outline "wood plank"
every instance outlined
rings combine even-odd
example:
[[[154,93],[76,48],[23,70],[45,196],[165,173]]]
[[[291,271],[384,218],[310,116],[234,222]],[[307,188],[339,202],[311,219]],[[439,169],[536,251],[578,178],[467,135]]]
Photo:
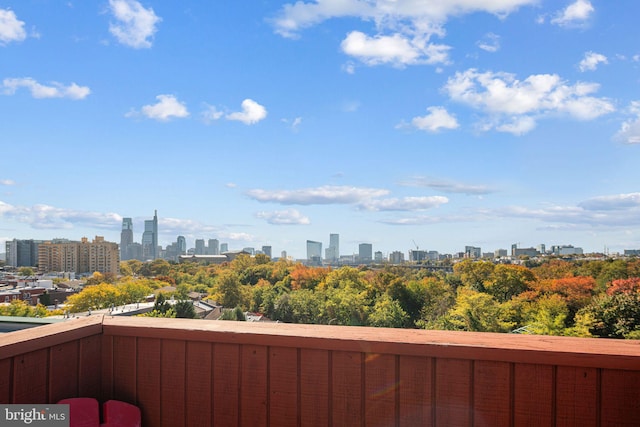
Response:
[[[553,399],[554,387],[554,367],[546,365],[524,364],[516,364],[514,368],[514,417],[515,425],[520,426],[530,426],[534,427],[553,426],[555,422],[554,415],[554,403]]]
[[[102,328],[106,334],[156,337],[160,338],[171,337],[178,339],[211,342],[360,352],[365,347],[369,353],[390,354],[471,360],[503,361],[508,362],[636,370],[640,355],[640,343],[634,340],[604,340],[593,338],[538,336],[522,334],[479,333],[471,332],[402,329],[319,325],[271,324],[256,322],[203,322],[198,320],[106,317]]]
[[[638,426],[640,418],[640,365],[638,369],[634,371],[618,370],[602,370],[601,375],[601,426]]]
[[[332,386],[331,395],[332,418],[333,426],[355,426],[362,425],[363,421],[363,403],[362,374],[363,366],[362,353],[358,352],[352,352],[334,351],[332,353],[331,382]]]
[[[137,352],[136,403],[140,408],[145,425],[152,426],[158,426],[162,425],[161,418],[161,351],[162,340],[153,338],[137,338]]]
[[[186,365],[186,426],[205,426],[211,424],[212,406],[212,344],[201,342],[187,342]]]
[[[213,412],[214,410],[213,423],[216,426],[238,426],[240,406],[240,346],[233,344],[214,344],[213,383]]]
[[[473,393],[474,399],[474,426],[498,427],[512,425],[511,416],[511,364],[504,362],[482,361],[476,361],[474,364],[473,385],[474,389]]]
[[[400,427],[411,427],[418,426],[433,427],[434,405],[434,399],[432,387],[434,378],[432,372],[433,364],[431,358],[408,356],[400,356],[399,367],[399,423]]]
[[[185,341],[168,339],[162,341],[161,360],[161,426],[174,427],[186,426],[185,408],[186,398],[185,386],[186,367],[186,345]]]
[[[275,426],[298,426],[298,350],[294,348],[271,347],[270,351],[269,360],[269,415],[270,425]]]
[[[102,347],[101,362],[102,371],[101,372],[101,401],[107,401],[113,398],[113,341],[114,337],[112,336],[103,335],[101,347]]]
[[[467,426],[471,425],[472,417],[472,371],[472,362],[467,360],[453,359],[437,359],[435,367],[435,425]]]
[[[78,370],[79,364],[79,341],[73,341],[51,347],[49,355],[50,357],[49,382],[49,402],[56,402],[67,398],[80,397],[78,394],[78,386],[79,374]]]
[[[47,382],[48,378],[49,358],[49,349],[42,349],[14,357],[13,372],[13,403],[18,404],[26,403],[35,404],[45,403],[49,402]]]
[[[11,396],[12,386],[11,388],[12,376],[12,368],[13,360],[9,358],[4,359],[0,360],[0,404],[10,404],[12,401]]]
[[[267,426],[268,422],[267,402],[268,398],[268,347],[264,346],[243,345],[241,352],[242,361],[241,382],[241,397],[240,426],[254,427]]]
[[[306,349],[304,348],[300,350],[300,412],[301,426],[306,427],[314,426],[323,427],[329,425],[329,417],[331,412],[329,408],[329,352],[324,350]]]
[[[370,353],[365,355],[364,373],[365,393],[365,422],[367,426],[379,426],[383,427],[395,425],[395,420],[397,419],[396,408],[396,394],[398,390],[398,382],[396,370],[396,356],[387,354],[372,354]]]
[[[597,426],[598,384],[598,370],[593,368],[583,368],[559,366],[556,372],[556,421],[558,425],[567,426],[584,427]]]
[[[136,363],[137,357],[136,338],[132,337],[114,337],[113,342],[113,391],[114,399],[126,402],[132,404],[136,404]]]
[[[89,397],[99,399],[101,394],[102,366],[102,337],[98,335],[82,338],[79,342],[79,365],[78,369],[79,375],[79,388],[78,395],[82,397]]]

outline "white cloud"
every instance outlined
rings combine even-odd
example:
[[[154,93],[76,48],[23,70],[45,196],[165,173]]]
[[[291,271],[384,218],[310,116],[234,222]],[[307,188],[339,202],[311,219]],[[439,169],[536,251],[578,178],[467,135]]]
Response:
[[[375,211],[412,211],[423,210],[437,207],[448,202],[450,200],[446,197],[440,196],[428,196],[426,197],[411,197],[367,200],[360,203],[359,207],[364,210]]]
[[[139,113],[135,111],[126,114],[127,117],[132,117],[141,113],[148,118],[161,121],[167,121],[173,118],[184,118],[189,116],[189,113],[185,104],[179,101],[174,95],[156,95],[157,103],[143,106],[140,113]]]
[[[488,13],[503,17],[523,6],[536,4],[538,0],[421,0],[314,0],[306,2],[302,0],[295,3],[284,5],[279,14],[272,22],[276,32],[285,37],[297,37],[302,30],[327,20],[341,18],[354,18],[373,23],[375,34],[367,34],[362,31],[351,31],[342,43],[343,51],[370,66],[384,64],[388,64],[399,67],[416,64],[445,64],[449,62],[448,56],[449,46],[429,42],[432,36],[445,37],[445,32],[443,26],[450,17],[480,12]],[[350,64],[344,69],[350,74],[354,71],[354,65]]]
[[[631,144],[640,144],[640,116],[633,119],[623,122],[620,129],[613,138],[624,143]]]
[[[397,33],[390,36],[380,35],[370,37],[359,31],[353,31],[343,40],[341,47],[344,53],[354,57],[368,65],[390,64],[399,67],[423,63],[431,64],[438,63],[448,63],[448,52],[450,46],[428,43],[421,37],[411,39],[404,35]]]
[[[587,200],[580,203],[579,206],[587,210],[596,210],[600,211],[605,210],[605,211],[612,210],[623,210],[631,208],[640,208],[640,193],[631,193],[611,195],[595,197]]]
[[[250,99],[246,99],[241,103],[242,111],[240,112],[236,112],[230,113],[225,116],[226,119],[229,120],[239,121],[247,125],[251,125],[256,123],[266,118],[267,116],[267,111],[265,107]]]
[[[591,52],[586,52],[584,57],[579,64],[579,68],[581,72],[592,71],[596,70],[597,66],[602,63],[603,64],[608,64],[608,58],[601,54],[589,51]]]
[[[443,129],[455,129],[459,127],[459,125],[455,117],[447,112],[445,108],[441,107],[428,107],[427,110],[430,113],[421,117],[414,117],[410,123],[417,129],[432,132],[437,132]]]
[[[13,180],[9,179],[0,179],[0,185],[8,186],[12,186],[16,184],[17,183]]]
[[[86,98],[91,92],[89,88],[85,86],[80,86],[75,83],[66,86],[60,83],[53,82],[48,86],[39,83],[35,80],[31,78],[5,78],[2,83],[3,92],[7,95],[13,95],[19,88],[23,87],[30,91],[32,96],[39,99],[46,98],[67,98],[75,100],[80,100]]]
[[[19,20],[16,15],[12,10],[4,9],[0,9],[0,45],[4,45],[11,42],[18,41],[23,41],[26,37],[26,33],[24,29],[25,22]]]
[[[251,198],[260,202],[269,202],[290,205],[294,204],[301,205],[324,204],[355,204],[373,198],[387,195],[390,191],[383,189],[354,187],[344,186],[321,186],[321,187],[301,189],[297,190],[273,190],[255,189],[247,191],[247,195]]]
[[[614,105],[608,99],[589,96],[599,89],[599,85],[592,83],[578,83],[570,85],[560,79],[558,75],[544,74],[532,75],[521,81],[512,74],[487,72],[481,74],[472,68],[464,72],[459,72],[449,79],[444,88],[452,100],[466,104],[489,115],[490,119],[485,126],[485,130],[492,129],[519,134],[525,133],[534,128],[537,119],[546,115],[562,113],[579,120],[590,120],[615,111]]]
[[[561,26],[572,26],[579,25],[588,20],[591,15],[595,10],[590,1],[588,0],[577,0],[561,11],[559,11],[551,21],[551,23]]]
[[[493,33],[487,33],[483,38],[483,39],[477,42],[478,47],[483,50],[493,53],[498,51],[500,48],[500,36]]]
[[[264,211],[256,213],[256,217],[261,219],[265,219],[269,224],[276,225],[306,225],[310,224],[309,218],[303,215],[298,211],[294,209],[289,210],[275,211],[268,212]]]
[[[116,20],[116,22],[110,24],[109,30],[116,38],[119,42],[133,48],[150,48],[152,45],[152,39],[157,30],[157,25],[162,19],[156,15],[152,8],[144,8],[137,0],[109,0],[111,12]]]
[[[494,190],[487,186],[483,185],[474,185],[447,180],[437,179],[420,176],[416,176],[407,181],[401,182],[400,185],[414,187],[426,187],[448,193],[457,193],[471,195],[485,195],[494,192]]]
[[[120,215],[113,213],[105,213],[82,211],[54,207],[49,205],[39,204],[29,207],[14,206],[0,201],[0,217],[22,223],[29,224],[32,228],[39,229],[68,229],[72,228],[76,225],[86,226],[103,229],[112,229],[117,226],[123,220]]]
[[[218,110],[215,106],[207,105],[206,104],[206,109],[201,113],[202,119],[203,117],[204,122],[208,124],[214,121],[218,120],[224,116],[223,112]]]

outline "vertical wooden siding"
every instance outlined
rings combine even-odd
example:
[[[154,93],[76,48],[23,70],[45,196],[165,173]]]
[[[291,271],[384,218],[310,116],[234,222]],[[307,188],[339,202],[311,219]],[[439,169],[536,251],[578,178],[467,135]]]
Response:
[[[0,403],[44,403],[75,396],[95,397],[103,401],[112,398],[135,403],[142,409],[144,426],[371,426],[618,426],[639,426],[640,402],[640,343],[597,340],[578,341],[543,337],[518,338],[478,334],[444,334],[422,331],[394,331],[368,328],[314,327],[295,325],[251,325],[228,322],[181,321],[158,319],[104,319],[103,324],[88,320],[0,338]]]
[[[96,316],[92,318],[78,319],[63,323],[47,325],[0,335],[0,404],[39,403],[54,403],[64,398],[82,396],[100,398],[101,367],[102,317]]]
[[[439,350],[381,342],[349,341],[350,334],[389,333],[366,328],[318,329],[331,335],[320,340],[307,334],[300,337],[291,334],[291,325],[273,325],[266,336],[264,328],[226,324],[185,333],[175,326],[153,330],[117,320],[105,332],[113,351],[102,363],[114,363],[106,372],[123,372],[131,357],[137,360],[137,375],[142,375],[146,361],[152,361],[145,378],[159,378],[162,385],[158,394],[140,391],[134,402],[140,406],[145,414],[156,414],[145,420],[147,426],[179,426],[202,425],[237,426],[464,426],[637,426],[640,412],[640,346],[631,347],[631,358],[624,360],[623,369],[614,369],[610,360],[597,367],[599,357],[593,355],[569,357],[560,350],[556,356],[557,364],[535,363],[536,354],[530,349],[515,358],[506,350],[498,350],[484,358],[475,357],[474,347],[445,345]],[[114,379],[114,397],[129,382]],[[126,336],[139,335],[133,346],[119,334]],[[121,352],[134,352],[136,356],[122,357]],[[566,364],[574,359],[576,367]]]

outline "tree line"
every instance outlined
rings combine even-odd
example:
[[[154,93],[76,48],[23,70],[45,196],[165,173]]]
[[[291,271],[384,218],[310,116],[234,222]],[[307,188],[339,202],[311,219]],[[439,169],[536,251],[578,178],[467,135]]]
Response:
[[[515,332],[535,334],[639,339],[640,335],[640,259],[575,260],[549,259],[540,263],[528,262],[524,265],[510,264],[497,264],[487,261],[463,260],[454,264],[453,273],[433,272],[398,266],[370,267],[312,267],[282,259],[275,262],[265,255],[250,256],[242,255],[230,262],[220,265],[176,264],[161,260],[144,263],[134,260],[121,263],[122,278],[111,278],[112,283],[95,283],[70,299],[70,304],[75,307],[105,308],[109,305],[134,302],[147,292],[153,292],[168,284],[176,287],[175,294],[183,298],[189,292],[200,292],[205,300],[211,300],[235,311],[226,317],[236,319],[244,311],[258,312],[274,320],[295,323],[436,329],[485,332]]]

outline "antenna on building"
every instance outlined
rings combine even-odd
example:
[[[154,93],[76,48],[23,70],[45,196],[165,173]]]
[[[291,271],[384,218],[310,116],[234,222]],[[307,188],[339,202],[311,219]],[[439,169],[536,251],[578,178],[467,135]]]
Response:
[[[419,247],[416,243],[415,240],[412,240],[413,243],[416,248],[416,251],[419,251]]]

